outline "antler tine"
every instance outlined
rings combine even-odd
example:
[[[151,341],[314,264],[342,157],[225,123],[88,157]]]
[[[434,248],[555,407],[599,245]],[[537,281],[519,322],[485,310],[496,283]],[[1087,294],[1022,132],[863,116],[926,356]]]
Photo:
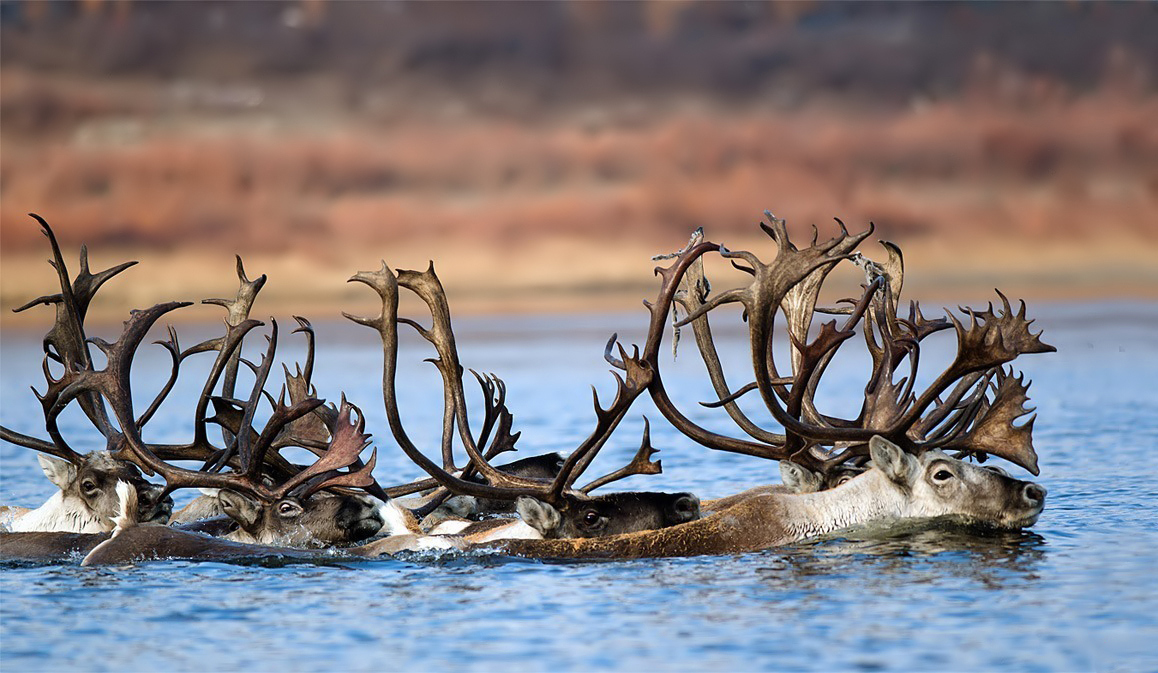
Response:
[[[239,282],[239,289],[233,299],[210,298],[202,300],[203,304],[221,305],[227,312],[225,320],[227,327],[231,329],[238,327],[248,321],[251,310],[257,296],[267,281],[267,277],[264,273],[252,281],[247,277],[241,257],[236,255],[236,271]],[[241,357],[240,349],[231,353],[225,365],[222,394],[226,396],[233,396]],[[228,445],[234,440],[227,429],[222,428],[223,438]]]
[[[489,461],[501,453],[515,450],[514,444],[521,433],[510,433],[514,418],[505,405],[506,386],[502,379],[491,373],[485,378],[472,369],[471,373],[477,378],[483,393],[484,405],[484,421],[475,445],[486,448],[482,455]],[[469,477],[474,471],[474,464],[471,460],[463,470],[463,477]],[[490,435],[494,431],[493,441]]]
[[[680,281],[681,290],[672,297],[683,306],[689,317],[698,349],[720,403],[738,426],[752,438],[765,443],[783,444],[785,436],[768,432],[751,421],[734,401],[741,395],[755,388],[745,386],[735,393],[730,392],[714,340],[705,305],[708,298],[710,286],[705,274],[703,260],[702,255],[693,260],[687,267]],[[691,247],[687,247],[677,255],[690,253]],[[698,237],[697,244],[702,238],[702,229],[697,229]],[[679,332],[673,332],[673,349],[675,336]]]
[[[62,446],[20,433],[0,425],[0,439],[7,442],[54,456],[75,464],[79,461],[80,456],[66,445]]]
[[[52,229],[44,219],[37,214],[29,213],[40,224],[42,232],[49,240],[53,258],[50,263],[56,271],[61,289],[60,293],[39,298],[14,310],[21,311],[38,304],[54,304],[56,308],[56,319],[53,326],[43,339],[44,350],[52,359],[67,365],[71,364],[82,369],[91,367],[92,361],[88,350],[84,322],[89,305],[99,288],[114,276],[137,263],[131,260],[95,274],[90,273],[86,247],[82,245],[80,253],[80,271],[71,283],[68,278],[68,273],[58,241]],[[107,412],[96,395],[86,392],[80,399],[80,404],[85,414],[105,437],[109,438],[115,431],[109,422]]]
[[[171,391],[178,377],[179,366],[182,361],[182,355],[177,334],[171,324],[168,328],[169,339],[165,340],[160,340],[153,342],[165,348],[171,359],[171,371],[168,379],[145,412],[136,420],[137,427],[143,427],[153,416]]]
[[[280,498],[296,490],[300,491],[299,497],[306,498],[311,494],[327,487],[338,486],[365,488],[374,483],[372,471],[376,461],[376,450],[368,462],[359,469],[344,473],[337,471],[355,464],[361,452],[370,442],[370,435],[366,434],[364,416],[358,408],[348,402],[343,394],[336,423],[332,431],[332,438],[326,452],[311,465],[292,477],[274,490],[275,495]],[[357,413],[358,419],[355,425],[350,423],[353,411]]]
[[[970,327],[965,327],[959,319],[951,313],[947,312],[957,333],[958,348],[954,360],[917,399],[896,424],[901,428],[909,428],[919,419],[938,396],[965,375],[1003,365],[1026,353],[1055,352],[1056,348],[1040,341],[1040,334],[1029,333],[1028,327],[1032,321],[1025,319],[1023,302],[1018,314],[1014,315],[1007,299],[999,292],[1004,307],[1000,314],[993,312],[992,306],[981,312],[970,309],[965,309],[970,317]]]
[[[482,391],[484,407],[484,413],[482,425],[477,442],[478,446],[486,446],[491,431],[497,419],[498,406],[495,399],[496,387],[492,377],[485,378],[474,369],[470,369],[471,374],[475,377]]]
[[[640,447],[634,455],[629,464],[620,469],[596,479],[578,490],[584,493],[588,493],[597,488],[632,475],[643,474],[652,475],[662,473],[661,461],[652,461],[651,457],[660,450],[652,447],[650,439],[650,425],[648,419],[644,416],[644,430]]]
[[[267,336],[268,346],[260,365],[255,372],[255,379],[248,401],[244,404],[241,422],[234,444],[242,465],[243,473],[253,480],[259,479],[264,462],[265,452],[269,447],[269,443],[260,441],[256,443],[251,442],[254,417],[260,402],[275,356],[278,334],[278,323],[271,318],[271,334]],[[276,418],[283,405],[279,402],[274,416]],[[315,403],[310,410],[322,403],[317,400],[308,400]],[[274,438],[270,437],[269,442]]]
[[[264,273],[252,281],[247,277],[241,257],[236,255],[236,270],[240,286],[234,299],[213,298],[201,300],[203,304],[210,304],[223,306],[227,311],[226,321],[229,326],[235,327],[246,321],[258,294],[268,279]]]
[[[515,445],[521,435],[521,432],[510,433],[513,423],[513,416],[505,404],[506,387],[504,382],[496,376],[492,375],[497,391],[496,403],[498,422],[497,427],[484,455],[487,461],[502,453],[516,450]],[[479,446],[485,445],[480,439]]]
[[[293,333],[302,333],[306,336],[307,350],[306,361],[303,370],[301,374],[308,390],[311,384],[314,365],[316,337],[313,327],[309,320],[300,316],[293,316],[300,326],[293,331]]]
[[[532,495],[542,491],[536,483],[535,488],[528,487],[497,485],[500,481],[483,484],[464,480],[451,474],[437,465],[423,454],[413,443],[404,428],[397,403],[396,379],[398,349],[397,318],[399,281],[392,270],[383,262],[380,270],[373,272],[360,272],[351,277],[350,282],[360,282],[369,286],[378,294],[382,304],[381,314],[374,318],[361,317],[343,313],[348,319],[377,330],[382,344],[383,360],[383,373],[382,386],[385,411],[392,434],[402,450],[411,460],[443,486],[455,493],[487,498],[512,499],[521,495]],[[484,475],[490,480],[497,470],[480,459]],[[406,487],[385,490],[392,496],[415,491],[405,491]]]

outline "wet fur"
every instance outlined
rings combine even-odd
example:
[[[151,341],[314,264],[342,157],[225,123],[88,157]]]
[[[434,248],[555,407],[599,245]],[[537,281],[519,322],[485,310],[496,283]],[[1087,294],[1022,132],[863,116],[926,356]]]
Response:
[[[959,461],[934,450],[917,459],[901,452],[898,448],[874,437],[873,454],[874,468],[834,489],[807,494],[793,495],[770,493],[749,496],[702,519],[669,528],[591,539],[541,540],[514,540],[497,545],[504,551],[520,555],[547,558],[639,558],[739,553],[759,550],[813,538],[848,528],[907,520],[943,519],[1004,529],[1014,529],[1033,525],[1044,504],[1045,491],[1038,486]],[[958,473],[964,492],[943,501],[929,496],[929,473],[944,465]],[[1036,504],[1027,497],[1030,493],[1041,496]]]
[[[133,513],[137,520],[151,521],[158,518],[167,519],[172,506],[171,498],[158,499],[163,487],[147,482],[133,464],[113,458],[108,452],[100,451],[83,456],[84,464],[77,465],[42,454],[37,456],[46,477],[59,488],[43,505],[12,518],[8,525],[10,532],[54,531],[80,533],[99,533],[113,530],[119,499],[115,492],[119,483],[135,489],[142,505]],[[87,497],[81,493],[81,483],[88,478],[96,482],[97,495]]]

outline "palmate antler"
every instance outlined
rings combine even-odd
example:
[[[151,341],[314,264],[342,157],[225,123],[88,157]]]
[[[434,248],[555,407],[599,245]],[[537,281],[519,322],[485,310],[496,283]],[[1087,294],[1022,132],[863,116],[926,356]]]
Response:
[[[299,331],[306,333],[308,354],[304,371],[286,375],[291,402],[285,403],[285,386],[276,402],[264,389],[274,361],[278,327],[273,321],[266,351],[258,366],[242,358],[243,339],[263,323],[247,318],[255,298],[266,280],[264,275],[250,282],[238,257],[237,270],[241,286],[235,300],[206,300],[227,308],[226,334],[183,350],[172,327],[167,340],[158,342],[171,354],[171,374],[142,415],[135,416],[130,373],[137,349],[159,319],[191,302],[169,302],[131,313],[119,338],[113,343],[85,336],[84,320],[88,305],[102,283],[134,263],[126,263],[95,275],[88,272],[87,253],[82,247],[80,275],[70,283],[58,243],[48,223],[34,215],[50,242],[62,292],[40,298],[16,310],[39,304],[56,304],[57,320],[45,339],[44,373],[48,385],[44,394],[39,394],[50,442],[0,427],[1,439],[76,462],[79,457],[58,429],[58,416],[75,400],[79,402],[115,457],[135,463],[148,474],[160,473],[166,480],[166,491],[188,486],[237,489],[265,500],[291,492],[308,494],[325,487],[356,487],[384,496],[370,475],[374,459],[364,465],[357,456],[364,443],[350,453],[350,407],[334,410],[315,397],[310,380],[313,364],[313,332],[308,322],[298,317]],[[172,390],[182,363],[191,355],[215,350],[218,354],[195,405],[192,441],[179,445],[146,443],[142,431]],[[303,469],[286,461],[277,452],[285,447],[303,447],[322,457],[314,465]],[[243,363],[252,371],[255,380],[246,400],[234,398],[237,369]],[[212,421],[222,426],[226,444],[219,448],[210,441],[207,425]],[[255,418],[264,397],[273,408],[264,426],[257,428]],[[206,469],[191,470],[171,465],[174,460],[206,461]],[[106,367],[96,370],[89,350],[90,344],[104,352]],[[49,366],[50,359],[60,363],[64,371],[56,377]],[[235,468],[234,474],[219,473],[226,465]],[[312,421],[303,418],[317,411]]]
[[[671,267],[656,269],[662,280],[658,300],[648,305],[652,320],[641,358],[654,373],[648,390],[663,415],[684,434],[710,448],[782,460],[787,458],[821,472],[868,454],[867,440],[877,434],[916,454],[932,448],[952,449],[984,459],[987,453],[1003,457],[1037,474],[1038,468],[1031,442],[1032,419],[1019,427],[1013,422],[1030,411],[1024,407],[1028,384],[1002,368],[1020,354],[1054,351],[1029,331],[1023,303],[1016,315],[1003,295],[1001,310],[964,311],[971,317],[967,325],[952,315],[942,320],[928,321],[914,302],[906,319],[896,313],[904,273],[900,249],[886,242],[887,261],[877,265],[854,251],[873,229],[851,236],[841,222],[838,237],[800,249],[790,241],[784,221],[767,214],[770,222],[760,226],[779,247],[774,261],[765,264],[754,253],[728,250],[695,234],[687,247],[674,255]],[[688,313],[675,327],[691,326],[718,399],[704,406],[724,408],[748,439],[713,433],[690,420],[670,400],[659,372],[658,349],[668,313],[678,304]],[[855,336],[859,324],[873,361],[860,414],[853,418],[830,417],[816,410],[815,395],[821,376],[842,344]],[[734,390],[727,383],[708,321],[708,313],[727,303],[741,303],[747,323],[754,381]],[[959,345],[954,360],[923,392],[914,391],[921,341],[929,335],[952,327],[956,330]],[[822,283],[837,264],[847,260],[865,267],[867,279],[860,297],[835,310],[815,308]],[[709,297],[701,258],[715,252],[751,277],[749,284]],[[760,427],[741,410],[736,400],[755,390],[783,433]],[[791,351],[791,371],[782,374],[773,355],[776,314],[784,314]],[[845,316],[839,328],[835,319],[822,325],[813,336],[809,331],[816,312]],[[608,356],[611,365],[626,369],[627,362]],[[897,371],[907,362],[907,376],[896,381]]]
[[[387,419],[394,437],[406,455],[434,479],[387,490],[392,496],[437,484],[456,494],[507,500],[526,495],[554,504],[575,484],[623,418],[634,400],[647,389],[651,373],[635,358],[623,358],[640,364],[628,369],[626,378],[616,374],[617,388],[615,400],[604,409],[595,394],[596,428],[566,459],[557,477],[550,482],[511,475],[492,466],[488,460],[502,451],[511,450],[519,433],[510,434],[512,418],[505,406],[505,387],[499,378],[475,375],[483,389],[486,406],[482,430],[477,440],[471,431],[462,382],[463,371],[456,348],[445,293],[431,265],[425,272],[401,270],[396,273],[384,264],[379,271],[357,273],[350,281],[365,283],[381,297],[382,312],[374,319],[345,314],[350,320],[377,330],[383,346],[383,397]],[[403,425],[397,402],[396,380],[399,323],[410,325],[434,347],[439,357],[431,359],[442,375],[444,387],[444,417],[442,441],[442,466],[433,463],[411,440]],[[633,474],[659,473],[660,463],[649,460],[654,451],[645,433],[644,443],[630,465],[577,490],[584,492]],[[398,317],[399,285],[414,292],[430,308],[432,327],[426,329],[412,319]],[[470,457],[462,476],[454,475],[453,448],[456,427],[458,439]],[[478,483],[467,479],[472,471],[484,477],[487,483]]]

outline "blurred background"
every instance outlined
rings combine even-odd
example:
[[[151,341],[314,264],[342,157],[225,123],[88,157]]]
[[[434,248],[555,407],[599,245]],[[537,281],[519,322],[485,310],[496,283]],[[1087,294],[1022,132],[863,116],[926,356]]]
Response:
[[[252,275],[270,273],[264,301],[320,319],[357,309],[367,294],[344,283],[351,273],[379,265],[422,268],[433,258],[457,311],[608,309],[635,305],[654,288],[650,255],[680,248],[695,227],[733,248],[752,246],[773,254],[755,224],[769,208],[806,242],[815,223],[826,236],[839,216],[855,231],[874,221],[879,236],[903,244],[909,268],[905,291],[916,296],[988,300],[995,286],[1026,298],[1158,297],[1158,2],[922,3],[733,2],[560,0],[548,2],[173,2],[1,0],[0,25],[0,326],[48,318],[9,310],[55,287],[44,239],[26,212],[37,212],[53,224],[73,265],[78,244],[88,243],[97,269],[134,257],[144,264],[105,289],[94,311],[110,320],[157,301],[227,295],[235,289],[233,254],[242,254]]]

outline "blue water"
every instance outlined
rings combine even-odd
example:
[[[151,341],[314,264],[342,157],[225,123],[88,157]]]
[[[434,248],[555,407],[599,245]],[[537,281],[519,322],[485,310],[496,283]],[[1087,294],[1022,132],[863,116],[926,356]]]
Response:
[[[235,566],[212,563],[158,562],[126,567],[85,568],[69,565],[0,568],[0,666],[4,671],[271,670],[773,670],[1158,671],[1158,526],[1153,507],[1158,495],[1152,453],[1158,445],[1158,304],[1106,302],[1031,306],[1057,353],[1023,358],[1038,416],[1034,436],[1048,497],[1045,513],[1030,531],[987,536],[929,529],[886,537],[848,537],[735,556],[592,563],[548,563],[484,555],[421,557],[337,565]],[[626,341],[639,338],[645,314],[467,319],[456,323],[464,365],[498,373],[507,381],[522,455],[573,448],[592,428],[590,383],[606,401],[614,391],[601,356],[606,337],[617,329]],[[774,480],[775,467],[763,461],[705,450],[683,439],[640,403],[589,474],[612,471],[636,449],[646,412],[665,475],[624,481],[620,487],[694,491],[706,499]],[[319,322],[318,390],[333,400],[342,390],[364,407],[380,453],[376,476],[386,485],[419,476],[388,439],[378,394],[378,347],[369,329]],[[8,331],[0,345],[0,423],[41,436],[40,409],[27,387],[40,384],[37,335]],[[439,436],[441,395],[437,378],[417,340],[408,340],[402,351],[403,412],[412,438],[433,451]],[[29,450],[6,446],[0,448],[0,503],[36,505],[51,493]],[[710,396],[687,333],[675,364],[665,359],[667,383],[686,410]],[[819,396],[825,410],[855,413],[864,363],[855,356],[835,363]],[[192,373],[150,428],[155,440],[187,438]],[[164,373],[165,356],[154,346],[137,366],[139,406]],[[95,448],[82,418],[68,417],[64,427],[79,449]],[[743,371],[742,342],[725,330],[721,350]],[[211,328],[186,327],[181,341],[189,345]],[[707,425],[729,426],[705,409],[693,413]],[[294,358],[297,342],[287,338],[281,354]]]

